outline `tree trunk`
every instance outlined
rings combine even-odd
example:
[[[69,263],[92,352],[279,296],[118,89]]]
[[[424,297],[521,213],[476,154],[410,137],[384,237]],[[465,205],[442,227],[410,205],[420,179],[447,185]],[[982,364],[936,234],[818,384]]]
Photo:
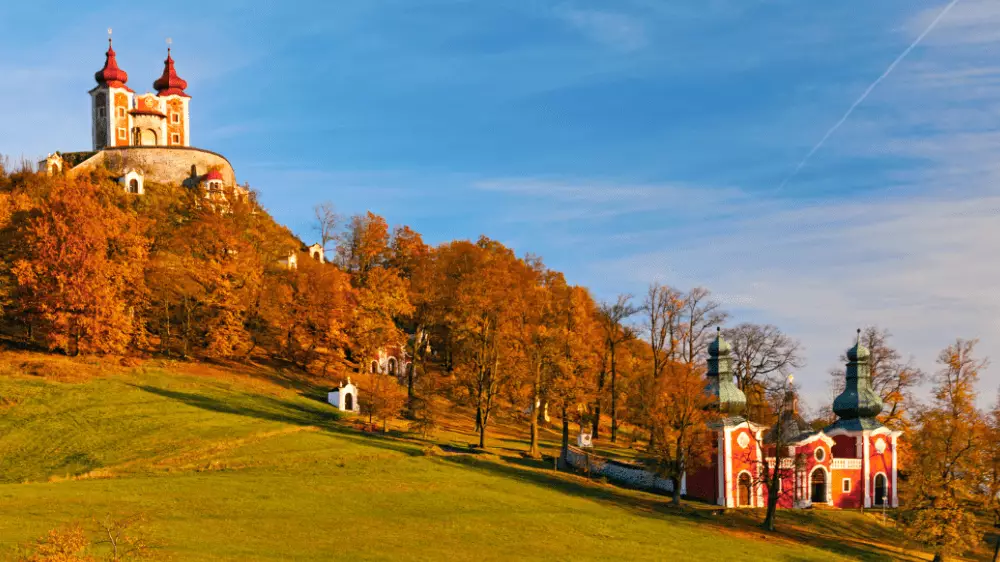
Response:
[[[539,427],[540,403],[541,367],[540,363],[536,366],[533,384],[530,432],[530,442],[529,455],[533,458],[540,458],[540,454],[538,440]]]
[[[616,441],[618,425],[617,420],[617,413],[616,404],[617,400],[616,387],[616,365],[615,346],[613,343],[610,348],[611,360],[611,443],[617,442]]]
[[[566,406],[564,405],[562,409],[562,436],[560,456],[560,461],[563,465],[568,464],[569,432],[569,423]]]
[[[943,562],[946,560],[945,559],[944,555],[940,552],[936,552],[933,559],[933,562]]]
[[[674,476],[670,478],[673,487],[672,494],[672,505],[676,507],[680,507],[681,493],[681,478]]]
[[[599,373],[598,381],[597,396],[594,403],[594,415],[592,421],[592,436],[593,440],[598,440],[601,414],[601,397],[606,381],[606,374],[603,364]]]
[[[993,562],[1000,562],[1000,537],[999,535],[996,539],[996,545],[994,550],[993,559],[992,557]]]
[[[484,450],[485,446],[485,437],[486,427],[485,423],[480,425],[479,436],[479,448]]]
[[[767,509],[765,519],[762,525],[763,528],[768,531],[775,531],[775,519],[779,495],[778,493],[771,493],[771,487],[768,487],[767,500]]]

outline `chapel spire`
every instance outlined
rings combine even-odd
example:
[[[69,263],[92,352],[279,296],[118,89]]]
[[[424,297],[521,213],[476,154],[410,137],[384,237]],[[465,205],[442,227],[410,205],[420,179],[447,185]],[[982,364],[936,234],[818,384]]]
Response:
[[[102,86],[110,88],[122,88],[131,91],[126,85],[128,77],[127,73],[119,67],[116,58],[116,54],[112,46],[111,30],[109,27],[108,48],[106,55],[106,60],[103,68],[94,75],[99,87]]]
[[[174,67],[174,61],[171,55],[171,41],[168,39],[167,57],[164,62],[164,68],[163,73],[160,78],[155,81],[153,85],[159,96],[166,96],[175,95],[185,97],[191,97],[183,91],[187,86],[187,82],[178,76]]]

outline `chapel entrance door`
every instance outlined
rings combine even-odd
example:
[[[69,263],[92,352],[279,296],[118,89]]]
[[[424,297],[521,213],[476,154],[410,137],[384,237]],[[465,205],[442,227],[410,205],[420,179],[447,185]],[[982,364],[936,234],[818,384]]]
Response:
[[[744,473],[738,477],[738,507],[746,507],[751,505],[751,494],[752,484],[750,474]]]
[[[813,472],[810,479],[811,483],[811,503],[827,503],[827,491],[826,472],[818,466]]]
[[[350,392],[345,395],[345,410],[349,411],[353,411],[354,410],[353,403],[353,396]]]
[[[882,506],[886,500],[887,491],[886,478],[884,474],[879,474],[875,476],[874,487],[875,496],[874,500],[876,506]]]

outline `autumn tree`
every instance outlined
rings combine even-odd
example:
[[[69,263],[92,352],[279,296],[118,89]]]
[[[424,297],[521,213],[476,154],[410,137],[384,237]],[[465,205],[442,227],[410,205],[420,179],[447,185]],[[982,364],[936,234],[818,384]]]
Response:
[[[976,405],[978,375],[988,363],[974,357],[976,340],[959,340],[941,352],[938,361],[942,368],[933,376],[934,385],[932,401],[917,412],[915,418],[917,429],[911,433],[912,460],[908,469],[908,499],[904,516],[905,523],[910,532],[935,553],[935,561],[975,548],[981,535],[970,531],[977,528],[977,521],[970,506],[982,489],[982,470],[980,453],[984,447],[984,420]]]
[[[364,389],[368,398],[360,402],[361,413],[368,416],[370,425],[375,421],[381,422],[383,432],[387,431],[388,421],[397,417],[406,403],[406,396],[395,377],[371,371],[368,375],[368,382]]]
[[[16,315],[28,322],[47,348],[68,353],[121,353],[142,331],[140,316],[147,297],[143,274],[149,248],[138,217],[122,209],[118,201],[124,196],[115,186],[89,178],[68,179],[51,177],[49,191],[26,215],[24,224],[17,227],[20,240],[6,257],[13,265],[11,270],[16,282]]]
[[[321,362],[324,374],[330,364],[343,359],[343,351],[349,344],[347,335],[355,307],[355,291],[351,288],[347,275],[331,265],[311,260],[302,260],[296,270],[277,269],[269,274],[265,285],[264,306],[264,318],[273,334],[275,352],[303,368],[309,368],[312,363]]]
[[[390,237],[388,225],[384,218],[369,211],[364,215],[356,215],[352,217],[337,247],[337,261],[344,270],[351,274],[355,281],[355,286],[365,286],[367,279],[367,275],[372,269],[384,265],[389,256],[389,247]]]
[[[656,380],[654,405],[652,412],[652,426],[656,436],[652,441],[651,450],[658,472],[670,480],[673,486],[672,501],[675,506],[680,506],[681,480],[688,471],[707,465],[710,461],[713,434],[708,425],[714,418],[709,409],[713,396],[707,392],[703,374],[691,364],[671,361],[664,365],[663,375]]]
[[[516,297],[519,269],[526,266],[508,248],[484,237],[475,244],[467,242],[456,242],[443,246],[439,251],[442,255],[443,290],[440,297],[443,318],[454,363],[454,374],[464,387],[475,410],[475,426],[479,436],[479,447],[485,447],[486,431],[496,403],[511,381],[512,357],[518,351],[515,344],[516,316],[509,305]]]
[[[668,286],[657,283],[651,283],[641,309],[645,314],[644,330],[647,338],[651,359],[648,385],[651,391],[642,393],[642,402],[639,406],[644,410],[644,417],[652,423],[651,410],[655,403],[657,394],[653,389],[657,388],[668,363],[676,360],[679,342],[680,315],[684,304],[680,292]],[[657,429],[650,424],[650,446],[654,446]]]
[[[586,406],[592,402],[594,393],[592,382],[599,368],[604,346],[601,327],[595,314],[596,306],[590,294],[585,288],[577,286],[558,287],[552,294],[553,314],[558,319],[555,326],[556,351],[549,366],[551,372],[546,394],[547,400],[560,415],[561,423],[561,462],[565,465],[569,447],[569,424],[574,420],[582,427]]]
[[[617,381],[618,375],[617,353],[621,344],[635,337],[635,331],[630,327],[625,325],[624,321],[638,312],[641,308],[631,304],[632,295],[624,294],[618,296],[615,302],[606,302],[601,304],[599,309],[605,344],[608,355],[608,371],[610,375],[611,433],[611,441],[615,442],[617,437],[618,423],[618,413],[617,409],[618,397]],[[600,420],[600,405],[598,401],[595,405],[594,437],[597,437]],[[603,388],[603,383],[598,386]]]
[[[350,338],[354,357],[360,373],[369,359],[376,356],[379,350],[386,346],[400,344],[405,340],[404,334],[397,324],[396,319],[411,313],[413,308],[408,299],[406,283],[394,270],[381,267],[370,269],[356,292],[356,306],[353,321],[349,329]]]
[[[390,246],[389,266],[399,273],[406,283],[408,299],[412,307],[411,312],[400,319],[409,332],[409,352],[412,364],[405,374],[407,384],[408,400],[413,401],[415,397],[415,380],[422,375],[427,352],[430,346],[430,327],[435,318],[434,306],[439,288],[439,272],[435,265],[435,251],[425,244],[420,234],[405,226],[394,228]]]
[[[85,553],[91,542],[82,526],[76,524],[64,528],[50,530],[46,536],[38,539],[29,549],[30,553],[19,559],[25,562],[94,562],[95,558]]]
[[[995,529],[1000,527],[1000,397],[987,417],[982,447],[979,452],[981,459],[979,463],[982,471],[983,488],[981,496],[984,511],[993,515]],[[996,535],[992,562],[1000,562],[1000,536]]]

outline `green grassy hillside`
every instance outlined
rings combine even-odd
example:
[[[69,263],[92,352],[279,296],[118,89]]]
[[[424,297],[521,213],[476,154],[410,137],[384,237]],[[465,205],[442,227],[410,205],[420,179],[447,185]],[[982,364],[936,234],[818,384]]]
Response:
[[[592,483],[513,456],[447,453],[413,439],[396,439],[354,431],[333,409],[315,399],[321,389],[310,388],[284,373],[262,368],[239,373],[183,364],[127,368],[8,353],[0,359],[0,538],[0,558],[12,558],[16,548],[55,527],[109,513],[145,513],[165,558],[177,560],[511,560],[710,559],[822,561],[848,559],[887,560],[899,558],[874,541],[893,542],[900,537],[855,513],[788,514],[786,535],[765,537],[753,528],[749,514],[714,515],[708,508],[669,509],[663,497]]]

